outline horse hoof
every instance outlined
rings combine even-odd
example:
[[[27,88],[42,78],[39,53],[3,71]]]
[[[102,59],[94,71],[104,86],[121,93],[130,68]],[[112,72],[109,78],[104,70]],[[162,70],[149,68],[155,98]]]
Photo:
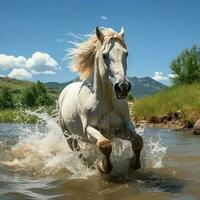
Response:
[[[134,156],[131,160],[131,161],[130,165],[131,169],[136,170],[141,168],[141,165],[140,160],[136,160],[136,159]]]
[[[110,141],[106,140],[102,140],[104,141],[100,141],[98,144],[98,146],[100,150],[103,154],[107,156],[108,155],[110,155],[112,151],[112,147]]]
[[[97,167],[100,172],[104,174],[107,174],[111,172],[112,168],[112,164],[110,164],[110,167],[106,169],[103,167],[103,163],[104,162],[100,161],[97,163]]]

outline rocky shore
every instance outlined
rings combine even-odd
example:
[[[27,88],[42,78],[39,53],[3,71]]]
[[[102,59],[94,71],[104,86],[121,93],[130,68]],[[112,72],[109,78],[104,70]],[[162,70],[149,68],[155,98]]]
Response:
[[[136,122],[136,126],[141,126],[154,127],[166,129],[169,129],[177,131],[191,130],[195,135],[200,135],[200,119],[196,121],[197,122],[193,124],[185,121],[181,118],[180,112],[175,112],[177,113],[171,113],[164,115],[150,118],[148,121],[144,120],[138,121]]]

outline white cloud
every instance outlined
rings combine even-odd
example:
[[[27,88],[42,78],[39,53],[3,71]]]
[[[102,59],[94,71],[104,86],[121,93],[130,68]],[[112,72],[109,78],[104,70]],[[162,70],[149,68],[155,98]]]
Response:
[[[177,74],[168,74],[168,76],[171,80],[172,79],[177,77]]]
[[[32,75],[35,75],[40,74],[42,73],[34,70],[32,70],[30,71]]]
[[[54,71],[48,70],[40,72],[33,70],[29,71],[32,72],[30,73],[34,75],[41,74],[56,74],[56,72]]]
[[[55,73],[57,72],[48,70],[46,71],[40,72],[43,74],[57,74]]]
[[[154,71],[154,76],[152,78],[157,81],[166,81],[170,79],[172,79],[178,76],[175,74],[169,73],[171,74],[164,75],[164,73],[162,72],[156,71],[155,73]]]
[[[27,59],[27,68],[31,70],[38,71],[36,72],[50,71],[54,71],[58,69],[58,64],[49,54],[40,52],[35,52],[32,56],[32,57]]]
[[[0,54],[0,70],[13,69],[20,68],[24,68],[31,71],[32,70],[36,71],[37,72],[51,71],[55,71],[59,69],[58,66],[58,64],[49,54],[40,52],[35,52],[32,56],[31,58],[26,58],[22,56],[18,56],[18,57],[12,55]]]
[[[162,81],[170,79],[166,76],[164,76],[163,72],[156,71],[154,74],[154,76],[152,78],[157,81]]]
[[[0,70],[12,70],[8,75],[8,77],[12,78],[23,79],[29,79],[33,76],[31,75],[40,74],[55,74],[57,70],[61,69],[60,68],[57,63],[49,54],[40,52],[35,52],[30,58],[26,58],[22,56],[17,56],[2,54],[0,54]]]
[[[22,69],[13,69],[8,75],[9,78],[12,78],[24,80],[32,78],[32,74],[28,71],[26,69],[20,68]]]
[[[26,67],[26,58],[22,56],[20,56],[16,57],[12,55],[0,54],[0,70],[3,70],[17,68]]]
[[[4,75],[0,74],[0,77],[6,77]]]
[[[105,16],[101,16],[100,18],[104,20],[105,20],[109,19]]]

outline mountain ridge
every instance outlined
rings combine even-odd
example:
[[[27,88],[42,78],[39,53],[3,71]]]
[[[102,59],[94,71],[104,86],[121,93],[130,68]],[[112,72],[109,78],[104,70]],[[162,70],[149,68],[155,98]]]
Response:
[[[152,95],[158,92],[167,88],[169,88],[167,86],[147,76],[145,77],[140,78],[136,77],[128,77],[128,78],[130,81],[132,86],[131,89],[131,94],[136,98],[143,98],[141,97]],[[35,84],[35,82],[21,80],[8,78],[9,77],[0,77],[0,89],[3,87],[7,87],[13,90],[20,90],[31,86]],[[79,78],[75,78],[75,79],[63,83],[55,82],[48,82],[44,83],[50,91],[56,94],[57,94],[67,85],[68,85],[73,82],[79,81]]]
[[[128,77],[129,81],[130,81],[132,86],[131,89],[131,94],[136,98],[143,98],[141,97],[152,95],[158,92],[167,88],[168,88],[167,86],[147,76],[145,77],[140,77],[142,78],[134,77]],[[75,78],[75,79],[62,83],[54,82],[46,82],[45,85],[47,85],[49,88],[61,90],[66,86],[73,82],[79,81],[79,78]]]

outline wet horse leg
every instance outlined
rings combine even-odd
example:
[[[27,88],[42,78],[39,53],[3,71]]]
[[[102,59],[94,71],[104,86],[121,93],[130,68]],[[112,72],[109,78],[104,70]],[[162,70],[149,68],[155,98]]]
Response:
[[[60,117],[59,123],[61,128],[63,132],[65,137],[66,137],[67,142],[69,146],[72,151],[78,151],[80,150],[80,146],[78,144],[78,140],[74,138],[70,138],[70,137],[68,138],[65,133],[68,133],[67,127],[65,125],[62,119]]]
[[[141,136],[137,134],[136,134],[135,130],[132,134],[131,144],[132,148],[132,149],[134,153],[133,157],[131,159],[131,168],[134,169],[139,169],[141,167],[140,156],[141,151],[143,146],[143,140]]]
[[[78,144],[78,140],[73,138],[69,138],[68,137],[67,142],[72,151],[79,151],[80,150],[80,146]]]
[[[134,169],[139,169],[141,167],[140,156],[141,151],[143,147],[143,138],[139,135],[136,133],[135,128],[131,120],[127,122],[125,128],[126,126],[125,130],[125,134],[127,138],[125,139],[128,139],[131,143],[132,148],[133,152],[134,153],[132,158],[131,159],[131,168]]]
[[[102,153],[103,157],[102,161],[99,161],[97,165],[98,168],[101,173],[109,173],[112,169],[112,165],[110,159],[110,155],[112,151],[112,147],[110,141],[102,135],[99,131],[94,128],[90,126],[87,127],[87,132],[88,134],[96,139],[97,139],[97,143],[96,143],[98,147]]]
[[[101,173],[109,173],[112,169],[112,165],[110,159],[110,155],[112,151],[112,147],[110,141],[105,138],[98,140],[97,145],[102,153],[103,157],[103,160],[98,162],[97,166],[98,168]]]

